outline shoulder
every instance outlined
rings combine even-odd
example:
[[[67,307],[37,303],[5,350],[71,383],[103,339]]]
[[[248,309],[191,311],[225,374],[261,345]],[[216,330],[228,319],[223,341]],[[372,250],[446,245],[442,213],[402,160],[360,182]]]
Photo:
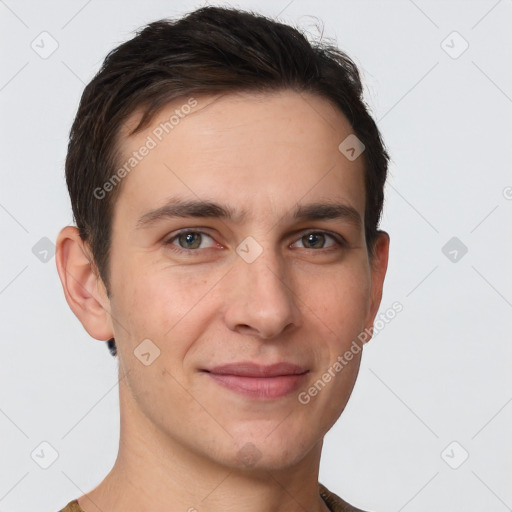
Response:
[[[77,499],[75,499],[67,504],[64,508],[59,511],[60,512],[84,512],[79,505]]]
[[[351,505],[332,492],[328,490],[325,486],[319,483],[320,494],[332,512],[366,512],[362,510]]]

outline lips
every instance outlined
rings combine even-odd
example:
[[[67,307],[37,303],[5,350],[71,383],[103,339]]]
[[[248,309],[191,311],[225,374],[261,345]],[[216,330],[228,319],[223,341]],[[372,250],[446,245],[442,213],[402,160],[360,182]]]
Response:
[[[273,377],[289,375],[297,375],[302,374],[308,371],[307,368],[292,363],[284,362],[277,363],[270,365],[260,365],[250,362],[242,362],[238,363],[232,363],[214,367],[205,371],[219,375],[233,375],[256,378],[261,377]]]
[[[282,362],[270,365],[260,365],[250,362],[240,362],[217,366],[203,371],[219,385],[244,396],[260,400],[270,400],[284,397],[297,389],[304,381],[309,370],[302,366],[286,362]]]

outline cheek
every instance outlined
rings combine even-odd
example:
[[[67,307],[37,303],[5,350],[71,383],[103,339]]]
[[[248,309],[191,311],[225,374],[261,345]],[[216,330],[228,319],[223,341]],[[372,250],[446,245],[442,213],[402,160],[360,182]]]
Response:
[[[309,279],[308,283],[315,282],[308,300],[312,301],[311,308],[314,314],[309,317],[313,323],[312,332],[321,333],[322,342],[316,346],[317,360],[316,370],[307,388],[302,390],[302,404],[306,403],[304,411],[318,419],[318,428],[325,433],[336,421],[344,409],[351,395],[358,373],[363,349],[357,337],[363,332],[370,301],[370,276],[364,264],[355,264],[345,267],[341,266],[331,272],[327,278],[313,280]]]
[[[194,341],[208,320],[210,298],[213,294],[215,284],[219,279],[214,272],[207,274],[182,267],[178,268],[164,267],[144,269],[141,264],[136,272],[127,272],[128,278],[117,284],[115,305],[112,309],[113,317],[119,320],[119,335],[131,339],[128,345],[136,345],[146,338],[152,339],[165,356],[170,355],[174,358],[178,358],[186,352],[187,348],[186,344]],[[173,351],[166,351],[171,346]]]
[[[305,277],[304,288],[308,291],[304,293],[305,301],[311,308],[319,319],[335,333],[339,335],[346,342],[349,337],[357,336],[364,326],[371,299],[371,276],[365,264],[354,259],[353,264],[341,265],[337,268],[333,267],[328,271],[322,271],[322,275],[313,278],[309,275]]]

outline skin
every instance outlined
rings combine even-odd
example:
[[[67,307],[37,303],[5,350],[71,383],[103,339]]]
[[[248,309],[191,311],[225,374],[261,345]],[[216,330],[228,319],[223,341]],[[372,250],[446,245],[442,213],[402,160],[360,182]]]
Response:
[[[56,261],[67,302],[88,333],[97,340],[116,339],[119,361],[121,424],[119,455],[105,481],[77,501],[86,512],[185,511],[217,512],[236,511],[261,512],[328,511],[318,492],[318,475],[323,438],[345,408],[357,377],[362,350],[306,405],[296,397],[319,379],[365,328],[371,328],[379,307],[388,258],[389,235],[379,231],[374,260],[369,260],[363,228],[342,219],[296,221],[290,216],[296,205],[329,200],[353,207],[364,220],[365,200],[363,157],[350,162],[337,147],[353,131],[344,115],[323,98],[286,90],[277,93],[195,96],[199,104],[124,179],[114,214],[109,298],[95,268],[88,245],[82,242],[75,227],[67,226],[58,235]],[[246,360],[267,364],[285,360],[306,366],[310,370],[301,388],[281,398],[265,401],[249,398],[221,386],[200,369],[213,365]],[[144,229],[136,229],[137,219],[147,211],[164,204],[170,196],[194,200],[207,199],[248,211],[242,222],[216,218],[167,218]],[[123,128],[121,146],[125,156],[141,147],[154,128],[187,101],[179,100],[167,105],[144,131],[127,138],[127,129],[134,126],[140,114],[134,113]],[[160,356],[146,367],[133,353],[143,339],[150,339],[160,349]],[[255,238],[263,252],[249,264],[235,250],[247,236]],[[190,242],[172,236],[185,227],[204,232]],[[322,238],[323,229],[344,237],[348,246],[341,247],[328,234]],[[256,461],[250,466],[239,456],[249,450]],[[308,239],[306,231],[314,230],[319,238]]]

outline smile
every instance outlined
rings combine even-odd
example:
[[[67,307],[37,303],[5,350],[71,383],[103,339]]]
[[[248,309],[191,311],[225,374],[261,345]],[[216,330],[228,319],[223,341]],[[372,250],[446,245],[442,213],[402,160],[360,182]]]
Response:
[[[218,384],[239,394],[249,397],[262,400],[269,400],[283,397],[297,390],[304,382],[309,371],[303,367],[287,363],[280,363],[268,366],[262,366],[249,363],[240,363],[220,366],[207,370],[202,370]]]

